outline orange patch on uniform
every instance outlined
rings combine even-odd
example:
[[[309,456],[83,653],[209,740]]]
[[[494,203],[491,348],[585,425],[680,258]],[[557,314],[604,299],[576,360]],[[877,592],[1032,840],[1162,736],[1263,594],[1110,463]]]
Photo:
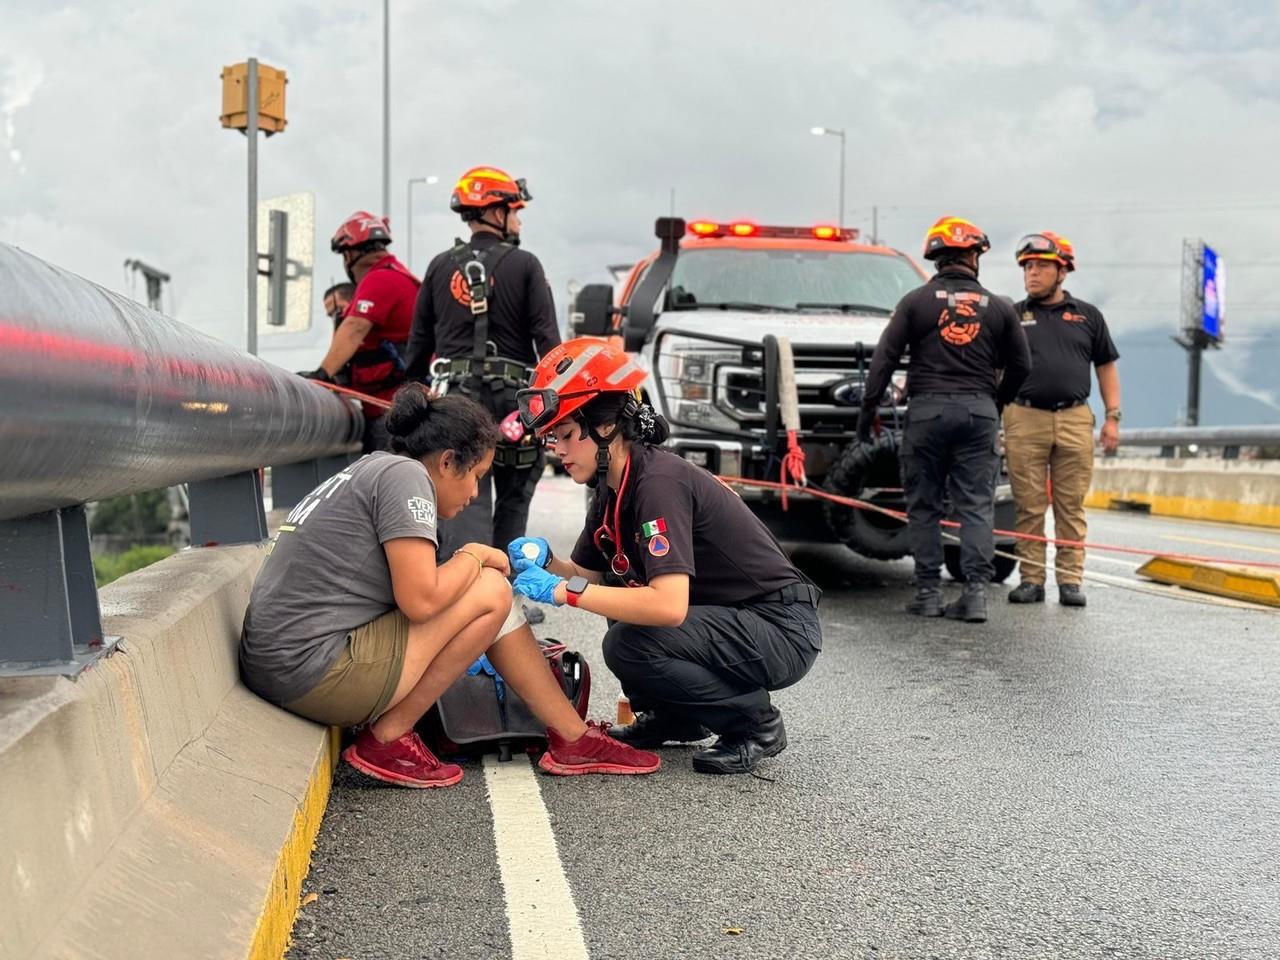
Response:
[[[470,307],[471,299],[467,282],[460,271],[455,271],[450,280],[450,293],[459,304]]]

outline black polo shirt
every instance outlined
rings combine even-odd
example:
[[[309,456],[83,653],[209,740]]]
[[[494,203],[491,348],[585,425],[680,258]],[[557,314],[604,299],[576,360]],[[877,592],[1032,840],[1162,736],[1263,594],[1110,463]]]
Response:
[[[1119,356],[1102,313],[1094,306],[1064,292],[1064,300],[1049,306],[1027,298],[1014,305],[1031,351],[1031,371],[1018,393],[1018,398],[1040,408],[1086,401],[1091,392],[1091,367],[1115,362]]]
[[[769,531],[738,496],[707,471],[662,448],[637,443],[632,447],[630,472],[623,499],[621,514],[623,548],[632,568],[627,579],[642,585],[663,574],[687,574],[690,578],[690,605],[735,606],[803,580]],[[583,568],[603,572],[609,569],[609,558],[596,547],[593,536],[600,523],[598,509],[589,510],[587,523],[572,552],[572,561]],[[607,510],[612,527],[615,493],[610,492]]]

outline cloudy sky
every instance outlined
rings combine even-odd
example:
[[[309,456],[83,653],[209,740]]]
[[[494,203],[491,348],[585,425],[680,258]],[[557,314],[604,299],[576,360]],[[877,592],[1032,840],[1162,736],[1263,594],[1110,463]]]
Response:
[[[915,255],[927,224],[946,212],[974,218],[993,238],[983,277],[1000,292],[1021,293],[1010,246],[1027,229],[1052,228],[1074,239],[1081,265],[1071,288],[1104,308],[1117,335],[1166,341],[1177,324],[1182,237],[1204,236],[1229,263],[1228,346],[1210,360],[1220,377],[1277,405],[1274,386],[1247,372],[1250,349],[1280,331],[1280,189],[1280,5],[1273,0],[1227,3],[1052,2],[698,2],[694,0],[516,2],[391,0],[392,224],[405,257],[406,180],[436,174],[441,184],[415,187],[415,270],[459,231],[447,208],[447,186],[469,165],[492,162],[528,179],[536,199],[526,218],[525,244],[542,257],[560,303],[568,280],[606,279],[605,263],[634,259],[649,249],[652,221],[675,197],[678,214],[789,223],[831,220],[837,208],[838,142],[808,133],[813,124],[848,130],[846,221],[868,229],[875,206],[884,240]],[[121,263],[136,256],[172,273],[172,311],[177,318],[231,342],[243,343],[245,156],[244,138],[218,126],[221,67],[251,56],[288,71],[289,128],[260,146],[260,196],[314,192],[317,212],[318,287],[341,272],[325,241],[351,209],[378,207],[381,194],[381,4],[245,0],[145,2],[0,0],[0,238],[113,289],[130,291]],[[325,330],[322,322],[309,334],[264,339],[264,355],[292,367],[318,361]]]

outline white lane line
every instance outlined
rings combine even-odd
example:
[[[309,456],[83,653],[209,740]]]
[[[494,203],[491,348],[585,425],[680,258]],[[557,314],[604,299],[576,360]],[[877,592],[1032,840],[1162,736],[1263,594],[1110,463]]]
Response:
[[[588,954],[576,906],[558,854],[555,838],[533,769],[524,756],[519,754],[512,760],[503,764],[487,754],[484,758],[484,770],[492,811],[498,863],[505,893],[513,960],[588,960]]]

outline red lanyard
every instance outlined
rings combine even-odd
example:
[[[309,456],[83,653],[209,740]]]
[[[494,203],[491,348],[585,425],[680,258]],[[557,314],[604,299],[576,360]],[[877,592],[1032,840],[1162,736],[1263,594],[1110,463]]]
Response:
[[[613,528],[609,526],[607,504],[601,526],[595,531],[594,540],[597,548],[605,552],[600,540],[607,539],[613,541],[613,554],[610,558],[610,568],[615,575],[624,579],[630,571],[630,563],[622,547],[621,532],[621,505],[628,484],[631,462],[631,457],[628,455],[615,503]]]

